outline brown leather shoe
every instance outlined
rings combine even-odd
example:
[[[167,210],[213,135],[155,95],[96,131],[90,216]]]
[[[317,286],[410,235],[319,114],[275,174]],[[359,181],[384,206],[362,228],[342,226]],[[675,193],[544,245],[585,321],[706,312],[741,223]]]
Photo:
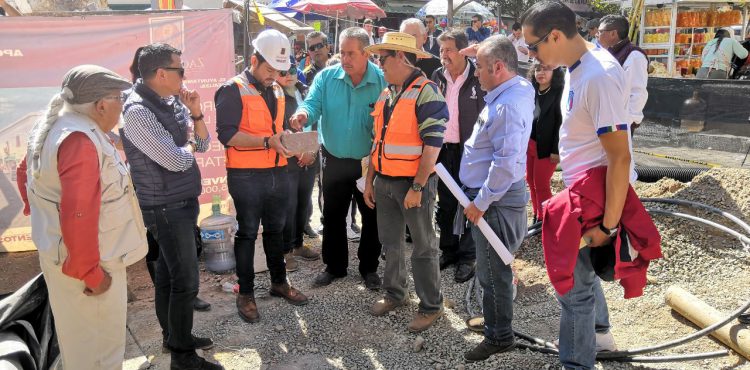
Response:
[[[432,313],[426,313],[418,312],[413,319],[408,325],[407,328],[410,332],[414,333],[421,332],[427,329],[433,325],[435,321],[443,315],[443,307],[439,311]]]
[[[289,304],[300,306],[305,305],[310,302],[307,297],[301,292],[295,288],[292,287],[287,283],[276,285],[273,283],[269,292],[271,296],[281,297],[285,299]]]
[[[253,323],[258,322],[260,318],[258,312],[256,303],[253,294],[245,294],[239,293],[237,296],[236,303],[238,311],[239,316],[245,321],[249,323]]]
[[[387,296],[375,302],[372,306],[370,310],[370,314],[374,316],[382,316],[386,314],[391,311],[395,310],[396,308],[406,304],[406,299],[402,302],[397,302],[391,298]]]

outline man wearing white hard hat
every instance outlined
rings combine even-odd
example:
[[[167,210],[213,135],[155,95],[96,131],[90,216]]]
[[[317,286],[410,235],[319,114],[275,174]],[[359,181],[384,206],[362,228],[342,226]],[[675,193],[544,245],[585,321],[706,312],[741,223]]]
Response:
[[[294,305],[303,305],[309,303],[307,297],[288,283],[283,252],[283,233],[288,198],[287,159],[289,153],[282,143],[285,102],[283,89],[275,82],[281,71],[289,71],[292,48],[287,37],[277,30],[270,29],[262,32],[251,42],[254,49],[250,67],[224,84],[215,94],[215,103],[217,114],[217,132],[220,142],[225,146],[228,189],[235,203],[239,228],[235,238],[236,269],[239,285],[239,292],[236,303],[239,315],[243,320],[250,323],[260,320],[254,295],[254,272],[253,267],[255,244],[261,222],[263,226],[263,246],[271,278],[270,295],[281,297]]]
[[[436,84],[425,77],[416,65],[418,57],[427,57],[431,54],[419,49],[415,37],[406,33],[388,32],[380,44],[370,46],[365,50],[378,56],[385,79],[390,86],[383,90],[374,107],[374,142],[365,184],[364,199],[368,206],[376,209],[380,240],[386,255],[383,285],[386,295],[372,306],[371,315],[382,316],[408,302],[408,273],[405,268],[405,229],[408,224],[413,242],[411,262],[415,291],[420,300],[418,312],[407,327],[410,332],[420,332],[429,328],[443,314],[443,304],[438,257],[438,241],[435,235],[433,219],[437,188],[437,180],[434,169],[442,144],[448,113],[447,105]]]

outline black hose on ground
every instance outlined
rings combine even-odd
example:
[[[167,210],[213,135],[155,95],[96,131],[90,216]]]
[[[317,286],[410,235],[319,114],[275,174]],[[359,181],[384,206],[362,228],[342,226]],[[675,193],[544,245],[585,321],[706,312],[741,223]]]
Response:
[[[729,354],[727,350],[693,354],[661,356],[637,356],[635,355],[650,353],[676,347],[700,338],[724,326],[735,319],[750,308],[750,299],[723,320],[696,332],[678,339],[656,345],[628,350],[608,352],[601,352],[597,354],[597,360],[604,360],[624,362],[663,362],[701,360],[725,356]],[[652,198],[644,198],[643,202],[668,203],[700,208],[719,214],[728,218],[746,231],[750,231],[750,226],[739,218],[717,208],[696,202],[674,199]],[[727,227],[699,217],[677,212],[655,209],[648,209],[649,213],[685,218],[712,226],[726,232],[735,237],[746,247],[750,238]],[[528,341],[533,344],[519,343],[519,347],[547,354],[560,355],[553,343],[517,331],[513,331],[517,337]],[[471,281],[467,290],[466,301],[467,310],[472,317],[475,315],[471,301],[472,291],[477,290],[478,297],[482,288],[474,282],[476,278]],[[541,221],[529,227],[526,238],[533,237],[541,232]]]
[[[665,177],[671,178],[681,182],[690,182],[696,176],[710,169],[708,168],[672,167],[652,167],[636,166],[635,169],[638,176],[638,180],[642,182],[656,182]]]

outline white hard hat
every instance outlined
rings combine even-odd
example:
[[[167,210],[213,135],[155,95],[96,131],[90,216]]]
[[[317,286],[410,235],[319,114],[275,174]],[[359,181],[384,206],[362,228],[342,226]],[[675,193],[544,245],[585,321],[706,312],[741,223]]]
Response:
[[[273,29],[268,29],[261,32],[252,42],[253,48],[275,69],[279,71],[287,71],[290,67],[290,54],[292,51],[289,40],[284,34],[277,30]]]

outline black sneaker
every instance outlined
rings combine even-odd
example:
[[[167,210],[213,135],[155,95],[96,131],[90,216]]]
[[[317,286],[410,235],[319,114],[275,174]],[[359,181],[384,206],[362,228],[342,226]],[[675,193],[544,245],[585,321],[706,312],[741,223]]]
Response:
[[[304,228],[303,232],[307,237],[312,238],[317,238],[319,235],[311,226],[309,223],[307,223]]]
[[[382,282],[381,278],[377,275],[379,274],[372,272],[374,273],[368,273],[363,277],[364,281],[365,287],[371,290],[378,290],[381,288]]]
[[[193,334],[194,348],[195,349],[207,350],[214,347],[214,343],[213,343],[212,339],[208,338],[198,337]],[[172,352],[166,341],[167,340],[163,340],[162,353],[168,353]]]
[[[193,309],[196,311],[209,311],[211,308],[211,304],[207,302],[203,301],[203,300],[196,296],[196,297],[193,302]]]
[[[471,262],[461,263],[457,265],[454,277],[455,282],[459,283],[463,283],[474,277],[475,271],[475,263]]]
[[[333,275],[327,271],[323,271],[315,278],[314,282],[314,286],[319,287],[321,287],[329,285],[336,279],[341,278],[341,277]]]
[[[746,312],[747,313],[740,314],[737,319],[738,319],[739,322],[743,324],[750,325],[750,313]]]
[[[451,265],[455,264],[458,262],[457,258],[453,258],[445,256],[446,255],[441,255],[439,258],[439,266],[440,270],[443,270]]]
[[[516,345],[515,341],[508,342],[497,345],[490,343],[485,339],[478,345],[473,349],[465,353],[464,356],[465,360],[468,362],[484,361],[494,354],[506,352],[514,349]]]
[[[173,352],[171,355],[171,359],[170,370],[224,370],[223,366],[209,362],[197,355],[194,351],[183,353],[179,353]]]

